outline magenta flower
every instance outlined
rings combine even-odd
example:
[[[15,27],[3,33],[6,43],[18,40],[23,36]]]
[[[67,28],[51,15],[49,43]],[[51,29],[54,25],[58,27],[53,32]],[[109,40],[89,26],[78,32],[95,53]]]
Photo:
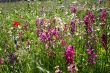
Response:
[[[43,42],[46,42],[49,41],[47,42],[52,41],[54,40],[53,37],[55,37],[57,39],[60,37],[59,30],[55,28],[51,29],[47,30],[49,31],[43,32],[38,31],[39,33],[40,40]]]
[[[94,58],[89,58],[88,61],[90,64],[96,64],[96,60],[95,62]]]
[[[17,55],[14,53],[13,53],[9,55],[9,62],[10,64],[14,64],[14,63],[18,62]]]
[[[40,39],[42,42],[46,42],[51,40],[52,38],[51,34],[47,32],[42,32],[40,35]]]
[[[36,29],[36,33],[39,37],[42,32],[43,34],[43,30],[38,28]]]
[[[68,71],[71,73],[76,73],[78,70],[75,64],[70,64],[68,67]]]
[[[94,15],[91,11],[89,12],[88,13],[90,24],[93,24],[95,21],[95,16]]]
[[[76,28],[74,20],[72,20],[71,23],[71,31],[73,34],[76,30]]]
[[[102,34],[101,40],[102,38],[102,43],[103,47],[107,50],[107,35],[106,34]]]
[[[47,37],[46,32],[42,32],[40,35],[40,39],[42,42],[46,42],[47,41]]]
[[[72,64],[74,62],[75,52],[74,47],[70,45],[69,45],[66,50],[65,55],[67,65],[68,64]]]
[[[87,53],[90,55],[93,54],[94,50],[95,49],[87,49]]]
[[[90,63],[88,64],[96,64],[96,60],[97,56],[95,53],[93,48],[92,47],[88,49],[87,48],[87,52],[89,56],[88,62]]]
[[[100,20],[105,23],[107,18],[107,12],[104,8],[101,12],[100,16]]]
[[[51,35],[58,35],[59,34],[59,30],[55,28],[54,28],[49,31],[53,34]]]
[[[43,25],[44,23],[44,19],[38,18],[37,17],[36,24],[39,25]]]
[[[71,10],[72,13],[76,13],[77,11],[76,6],[71,6],[70,10]]]
[[[63,38],[61,41],[61,45],[62,47],[66,47],[67,44],[65,40]]]
[[[95,21],[95,17],[93,13],[92,12],[88,12],[88,13],[84,18],[84,22],[86,26],[86,31],[88,32],[92,32],[93,30],[93,25]]]
[[[55,28],[52,28],[51,30],[50,28],[48,32],[53,36],[51,37],[55,37],[55,39],[59,39],[60,37],[60,33],[59,29]]]
[[[102,23],[102,28],[104,28],[107,20],[107,12],[104,8],[101,12],[100,17],[100,19],[103,24]]]

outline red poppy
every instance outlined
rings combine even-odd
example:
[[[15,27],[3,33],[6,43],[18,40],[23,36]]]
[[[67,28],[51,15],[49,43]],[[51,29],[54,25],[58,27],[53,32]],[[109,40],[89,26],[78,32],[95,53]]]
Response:
[[[16,27],[20,26],[20,22],[16,21],[14,21],[13,26],[13,27],[18,28]]]

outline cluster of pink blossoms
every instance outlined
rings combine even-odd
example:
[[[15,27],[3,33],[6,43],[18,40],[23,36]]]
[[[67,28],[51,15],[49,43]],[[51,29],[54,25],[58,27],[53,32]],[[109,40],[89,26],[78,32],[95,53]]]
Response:
[[[89,55],[89,59],[88,60],[89,64],[96,64],[96,61],[95,61],[97,57],[97,55],[95,53],[93,48],[92,47],[88,49],[87,50],[87,54]]]
[[[106,22],[107,18],[107,11],[104,9],[102,9],[100,15],[100,19],[104,24]]]
[[[77,11],[77,10],[76,6],[72,5],[70,9],[72,13],[76,13]]]
[[[75,73],[79,70],[77,68],[74,60],[76,52],[75,51],[74,46],[70,45],[69,45],[66,50],[65,53],[66,62],[68,66],[68,71],[71,73],[75,72],[73,73]]]
[[[101,25],[102,27],[103,33],[101,37],[102,45],[105,49],[106,51],[107,49],[107,35],[105,31],[103,30],[107,29],[106,26],[107,28],[107,23],[106,25],[107,19],[107,11],[104,9],[103,8],[100,14],[100,19],[102,23]]]
[[[74,46],[69,45],[66,50],[65,55],[67,65],[68,64],[72,64],[74,62],[75,52]]]
[[[74,20],[72,20],[71,23],[71,31],[73,34],[76,30],[76,26]]]
[[[52,41],[54,36],[57,40],[60,36],[59,35],[59,30],[55,28],[51,29],[49,29],[49,30],[45,32],[46,31],[40,32],[39,36],[41,41],[43,42]]]
[[[86,31],[88,32],[92,32],[93,30],[93,24],[95,21],[95,17],[93,13],[92,12],[88,12],[88,13],[84,18],[84,22],[86,26]]]
[[[107,35],[106,34],[102,34],[101,41],[102,39],[102,44],[106,51],[107,49]]]

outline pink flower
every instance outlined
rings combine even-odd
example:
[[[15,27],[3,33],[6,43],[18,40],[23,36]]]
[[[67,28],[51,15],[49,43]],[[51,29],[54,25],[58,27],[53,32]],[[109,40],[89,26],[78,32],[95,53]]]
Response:
[[[78,70],[75,64],[70,64],[68,67],[68,71],[72,73],[76,73]]]
[[[61,41],[61,46],[64,47],[68,44],[66,42],[63,38]]]
[[[17,55],[14,53],[12,53],[10,54],[8,60],[9,58],[9,63],[12,64],[17,63],[18,62]]]
[[[90,55],[93,54],[94,50],[95,49],[87,49],[87,53]]]
[[[102,34],[101,40],[102,38],[102,43],[103,47],[107,50],[107,35],[106,34]]]
[[[100,16],[100,20],[103,22],[106,22],[107,17],[107,13],[106,10],[103,9],[101,12]]]
[[[51,35],[58,35],[59,34],[59,30],[55,28],[54,28],[49,31],[53,34]]]
[[[71,31],[73,34],[76,30],[76,26],[74,20],[72,20],[71,23]]]
[[[84,22],[86,26],[86,31],[88,32],[92,32],[93,30],[93,26],[92,26],[95,21],[95,17],[93,13],[92,12],[88,12],[88,13],[84,18]]]
[[[40,39],[42,42],[46,42],[51,40],[52,38],[51,34],[48,32],[42,32],[40,35]]]
[[[0,65],[4,64],[4,59],[2,58],[0,58]]]
[[[88,49],[87,48],[87,52],[89,56],[88,62],[91,64],[96,64],[96,60],[97,56],[95,53],[93,48],[92,47]]]
[[[70,45],[69,45],[66,50],[65,55],[67,65],[68,64],[72,64],[74,62],[75,52],[74,47]]]
[[[43,25],[44,23],[44,19],[38,18],[37,17],[36,24],[39,25]]]
[[[100,19],[103,24],[102,23],[102,28],[104,28],[107,20],[107,12],[104,8],[101,12],[100,17]]]
[[[45,44],[45,48],[48,49],[49,49],[49,45],[47,44]]]
[[[72,13],[76,13],[77,11],[76,6],[71,6],[70,10],[71,10]]]

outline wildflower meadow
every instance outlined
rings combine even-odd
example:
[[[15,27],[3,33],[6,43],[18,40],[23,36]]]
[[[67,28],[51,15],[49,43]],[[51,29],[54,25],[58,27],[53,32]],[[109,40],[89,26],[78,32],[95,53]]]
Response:
[[[37,0],[27,1],[21,0],[17,1],[12,0],[6,1],[7,2],[1,0],[0,3],[0,73],[110,73],[110,0]]]

